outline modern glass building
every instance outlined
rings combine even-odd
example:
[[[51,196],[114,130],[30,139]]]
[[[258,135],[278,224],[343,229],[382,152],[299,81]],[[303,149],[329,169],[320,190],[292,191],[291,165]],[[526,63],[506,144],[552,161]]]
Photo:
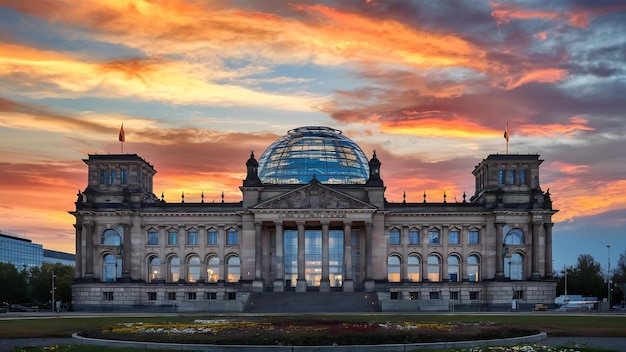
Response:
[[[19,237],[18,235],[0,230],[0,262],[8,263],[12,264],[18,268],[18,270],[28,270],[32,267],[36,267],[41,266],[43,259],[43,245],[32,243],[31,240]]]
[[[74,212],[76,233],[76,278],[73,290],[75,309],[125,309],[131,307],[174,307],[179,311],[245,311],[257,308],[263,294],[276,294],[275,301],[285,300],[292,291],[306,305],[308,295],[336,292],[358,300],[374,297],[373,307],[386,311],[448,310],[451,300],[458,309],[474,307],[510,308],[512,300],[523,305],[554,303],[556,284],[552,275],[552,204],[549,193],[542,191],[539,181],[540,160],[538,155],[488,155],[471,172],[475,179],[475,194],[458,202],[386,202],[380,161],[374,152],[369,160],[358,146],[339,131],[328,127],[309,126],[293,129],[270,145],[257,162],[253,152],[246,161],[246,177],[241,184],[242,200],[238,202],[168,202],[155,196],[152,190],[156,169],[138,155],[95,154],[84,160],[88,167],[88,185],[78,195]],[[331,298],[329,294],[324,300],[332,310]]]

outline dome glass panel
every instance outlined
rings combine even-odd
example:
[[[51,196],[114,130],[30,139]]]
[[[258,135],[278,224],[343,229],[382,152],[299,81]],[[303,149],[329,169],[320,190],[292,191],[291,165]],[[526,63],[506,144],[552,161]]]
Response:
[[[259,159],[259,177],[263,183],[276,184],[304,184],[310,182],[314,175],[320,183],[331,184],[362,184],[366,183],[369,173],[368,159],[358,145],[343,135],[341,131],[327,127],[313,126],[307,126],[291,130],[268,147]]]

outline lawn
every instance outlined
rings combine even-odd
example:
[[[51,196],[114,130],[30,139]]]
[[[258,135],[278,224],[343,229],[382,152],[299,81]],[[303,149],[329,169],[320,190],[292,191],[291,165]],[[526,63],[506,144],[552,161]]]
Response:
[[[348,322],[366,321],[373,322],[395,322],[402,321],[443,323],[466,322],[489,322],[527,329],[539,330],[553,336],[592,336],[621,337],[626,336],[626,315],[582,315],[578,316],[568,315],[552,315],[539,313],[526,315],[518,314],[471,315],[435,314],[382,314],[360,315],[298,315],[297,320],[309,319],[314,320],[340,320]],[[70,337],[72,333],[84,330],[98,329],[104,326],[126,323],[142,322],[147,323],[190,323],[197,319],[218,319],[244,317],[237,315],[175,315],[177,316],[130,317],[126,316],[86,317],[74,316],[70,317],[28,318],[16,320],[0,320],[0,338],[57,337]],[[268,319],[281,319],[285,316],[273,315],[267,315]]]

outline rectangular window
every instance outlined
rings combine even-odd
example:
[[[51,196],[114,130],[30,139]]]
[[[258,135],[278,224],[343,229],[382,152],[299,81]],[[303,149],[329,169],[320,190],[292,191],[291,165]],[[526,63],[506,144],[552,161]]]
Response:
[[[459,300],[459,292],[457,291],[451,291],[450,294],[450,299],[453,300]]]
[[[525,185],[526,183],[526,174],[525,170],[519,170],[518,173],[520,185]]]
[[[429,294],[429,298],[433,300],[438,300],[439,298],[439,292],[430,292]]]
[[[110,292],[111,291],[107,292],[103,292],[103,299],[106,301],[113,301],[114,299],[114,292]]]
[[[189,231],[188,234],[188,239],[187,244],[190,245],[198,245],[198,232],[196,231]]]
[[[470,291],[470,300],[478,300],[479,298],[479,292],[477,291]]]
[[[521,300],[524,299],[524,291],[522,290],[516,290],[513,295],[513,299],[517,300]]]
[[[236,292],[228,292],[227,296],[228,300],[236,300]]]
[[[227,244],[230,245],[237,245],[238,243],[238,232],[235,230],[229,230],[227,234]]]
[[[108,185],[108,175],[107,170],[100,170],[100,184],[106,185],[107,183]]]
[[[218,235],[217,231],[215,231],[209,230],[207,233],[207,244],[210,245],[215,245],[219,244],[217,242]]]
[[[150,301],[156,301],[157,299],[157,293],[155,292],[147,292],[149,302]]]
[[[455,231],[457,230],[453,231],[450,231],[449,234],[449,244],[459,244],[459,231]]]
[[[515,170],[509,170],[509,184],[514,185],[515,183]]]
[[[149,231],[148,234],[148,245],[157,245],[159,244],[158,239],[158,232],[156,231]]]
[[[395,300],[399,299],[400,295],[399,296],[399,292],[395,291],[394,292],[390,292],[390,299]]]
[[[431,230],[430,230],[428,234],[429,234],[429,243],[432,244],[439,244],[439,230],[435,229]]]
[[[187,295],[188,300],[196,300],[197,298],[197,293],[195,292],[188,292]]]
[[[504,184],[505,182],[505,170],[498,170],[498,174],[499,184]]]
[[[419,244],[419,231],[415,230],[410,230],[409,233],[409,244],[411,245],[415,245]]]
[[[396,229],[394,229],[390,231],[389,238],[389,244],[392,245],[399,245],[400,243],[400,231]]]
[[[411,300],[418,300],[419,298],[419,292],[410,292],[409,296]]]
[[[217,298],[217,292],[208,292],[206,293],[207,299],[208,300],[216,300]]]
[[[469,231],[468,236],[468,243],[471,244],[479,244],[479,232],[477,231]]]
[[[121,184],[125,185],[126,183],[127,185],[127,170],[125,169],[121,169],[120,176],[121,180]]]
[[[168,234],[168,245],[177,245],[178,243],[178,233],[175,231],[170,231]]]
[[[111,170],[110,175],[110,179],[109,184],[113,185],[117,183],[117,177],[116,170]]]
[[[176,299],[176,292],[168,292],[167,295],[168,300],[173,301],[177,300]]]

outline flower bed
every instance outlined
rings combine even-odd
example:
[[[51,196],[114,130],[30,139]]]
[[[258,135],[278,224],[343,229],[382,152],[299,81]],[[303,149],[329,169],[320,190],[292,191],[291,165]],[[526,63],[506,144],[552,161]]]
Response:
[[[100,330],[82,332],[80,336],[106,339],[179,343],[258,345],[337,345],[421,343],[493,339],[526,336],[538,333],[538,331],[485,323],[435,323],[413,322],[349,322],[330,320],[241,320],[219,319],[217,320],[197,320],[187,323],[127,323],[104,327]]]

